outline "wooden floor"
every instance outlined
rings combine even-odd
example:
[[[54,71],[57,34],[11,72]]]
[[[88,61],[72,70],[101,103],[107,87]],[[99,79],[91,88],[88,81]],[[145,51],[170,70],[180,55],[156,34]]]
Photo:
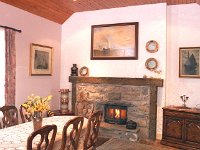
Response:
[[[161,148],[173,150],[180,150],[178,148],[170,147],[171,146],[162,145],[160,140],[153,141],[149,140],[150,141],[138,141],[143,144],[150,145]]]
[[[160,140],[152,141],[144,141],[134,142],[121,139],[117,139],[113,138],[113,139],[102,140],[102,143],[100,142],[101,140],[99,142],[100,146],[96,148],[98,149],[96,150],[179,150],[179,149],[168,146],[167,146],[160,144]]]

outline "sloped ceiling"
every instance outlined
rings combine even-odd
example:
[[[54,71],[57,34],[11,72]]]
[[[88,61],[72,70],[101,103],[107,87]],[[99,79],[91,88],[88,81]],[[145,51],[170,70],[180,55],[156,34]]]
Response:
[[[74,13],[79,12],[96,10],[113,8],[130,6],[139,5],[149,4],[162,3],[166,3],[169,5],[185,4],[192,3],[196,3],[200,4],[200,0],[0,0],[0,1],[16,7],[24,10],[31,13],[42,17],[57,23],[62,24]]]

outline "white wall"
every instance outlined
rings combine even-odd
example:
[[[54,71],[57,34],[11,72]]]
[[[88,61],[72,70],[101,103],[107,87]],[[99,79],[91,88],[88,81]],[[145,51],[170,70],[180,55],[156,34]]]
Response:
[[[4,3],[0,2],[0,24],[6,26],[10,26],[22,30],[22,33],[16,33],[16,105],[18,106],[22,104],[26,100],[28,95],[34,94],[42,96],[46,96],[52,93],[53,97],[52,104],[52,108],[55,108],[59,106],[59,94],[58,92],[60,84],[60,66],[61,32],[61,25],[47,20],[43,18],[34,15],[27,12],[11,6]],[[54,52],[53,57],[54,55],[53,68],[53,76],[30,76],[29,73],[30,47],[30,43],[35,43],[50,46],[54,48]]]
[[[194,107],[198,104],[200,104],[200,96],[199,92],[200,86],[200,79],[198,78],[179,78],[179,47],[200,47],[200,5],[196,4],[189,4],[185,5],[176,5],[168,6],[167,11],[167,67],[167,71],[166,98],[166,104],[169,105],[181,105],[183,104],[180,98],[181,95],[185,95],[189,96],[189,101],[185,104],[190,107]]]
[[[87,66],[89,68],[90,76],[99,77],[121,77],[142,78],[145,74],[149,77],[159,77],[165,79],[166,53],[166,4],[156,4],[152,5],[134,6],[129,7],[110,9],[77,13],[73,15],[62,25],[61,64],[61,88],[71,88],[71,83],[68,82],[68,76],[70,76],[70,69],[72,66],[72,64],[77,64],[79,68],[83,66]],[[139,55],[138,60],[90,60],[91,33],[91,25],[122,23],[126,22],[139,22],[139,50],[138,48]],[[145,68],[145,62],[149,57],[153,57],[157,59],[159,63],[158,69],[163,71],[160,76],[150,71]],[[159,44],[159,51],[155,53],[148,53],[145,49],[146,42],[150,40],[156,40]],[[163,114],[159,112],[161,112],[161,108],[165,102],[165,92],[164,88],[159,88],[158,99],[158,114]],[[162,117],[158,116],[158,132],[161,132]]]

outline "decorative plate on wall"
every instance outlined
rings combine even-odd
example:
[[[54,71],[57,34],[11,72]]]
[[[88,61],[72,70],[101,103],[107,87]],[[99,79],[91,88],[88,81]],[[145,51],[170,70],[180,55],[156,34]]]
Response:
[[[158,65],[158,61],[154,58],[150,58],[146,60],[145,65],[147,69],[152,71],[153,70],[157,69]]]
[[[81,67],[79,72],[81,76],[88,76],[89,74],[89,69],[85,66],[83,67]]]
[[[151,40],[147,42],[146,45],[146,50],[151,53],[154,53],[158,51],[158,47],[159,47],[157,42],[153,40]]]

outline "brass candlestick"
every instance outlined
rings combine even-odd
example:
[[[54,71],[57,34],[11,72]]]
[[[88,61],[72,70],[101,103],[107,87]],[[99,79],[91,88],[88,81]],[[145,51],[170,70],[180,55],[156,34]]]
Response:
[[[182,99],[182,100],[184,104],[183,103],[183,107],[186,107],[186,101],[188,101],[188,99],[190,98],[185,95],[179,97]]]

